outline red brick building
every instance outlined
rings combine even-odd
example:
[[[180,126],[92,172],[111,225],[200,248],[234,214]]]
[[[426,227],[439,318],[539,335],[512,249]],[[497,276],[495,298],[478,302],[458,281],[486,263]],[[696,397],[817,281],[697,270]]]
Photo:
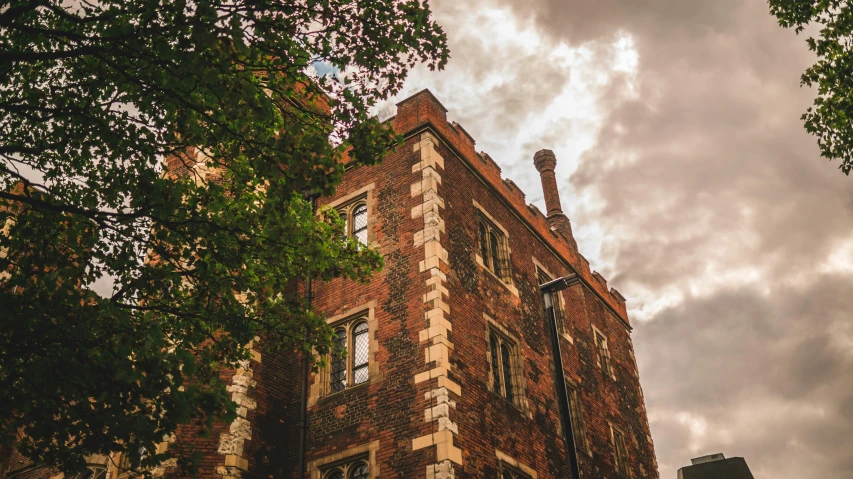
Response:
[[[527,204],[524,195],[512,181],[502,179],[500,169],[488,155],[476,152],[474,140],[457,124],[447,122],[445,108],[426,90],[399,103],[397,116],[390,120],[406,142],[378,165],[349,168],[335,196],[318,199],[318,208],[335,208],[347,216],[350,234],[379,248],[386,266],[368,285],[339,280],[313,285],[313,305],[327,317],[348,355],[309,375],[304,468],[310,479],[369,478],[571,478],[570,448],[563,434],[551,335],[539,284],[576,272],[581,281],[558,294],[558,335],[578,466],[582,478],[658,478],[657,467],[633,350],[624,298],[597,273],[577,250],[568,218],[562,213],[554,174],[555,156],[548,150],[539,151],[530,162],[541,174],[548,212]],[[265,355],[260,344],[251,362],[229,379],[231,396],[239,404],[238,420],[209,439],[196,438],[185,430],[169,448],[201,447],[205,454],[201,477],[297,478],[300,466],[301,396],[301,358],[283,353]]]
[[[580,472],[584,478],[658,478],[657,467],[634,355],[624,298],[594,271],[577,249],[568,220],[562,212],[553,171],[556,160],[550,150],[539,151],[530,166],[541,172],[548,212],[544,214],[525,202],[525,196],[512,181],[501,179],[500,169],[488,155],[476,152],[474,140],[458,125],[447,122],[445,109],[429,91],[423,91],[399,103],[392,124],[406,142],[379,165],[349,168],[335,196],[319,199],[318,208],[336,208],[348,217],[350,234],[380,248],[386,267],[367,285],[338,280],[314,286],[314,304],[335,328],[348,357],[310,375],[305,470],[309,478],[566,478],[571,477],[566,443],[562,434],[548,324],[538,284],[576,272],[583,282],[560,292],[560,340]],[[250,364],[254,386],[234,390],[249,397],[242,451],[227,463],[239,464],[258,477],[295,477],[299,462],[300,390],[297,358],[266,357]],[[220,475],[238,472],[219,468]]]

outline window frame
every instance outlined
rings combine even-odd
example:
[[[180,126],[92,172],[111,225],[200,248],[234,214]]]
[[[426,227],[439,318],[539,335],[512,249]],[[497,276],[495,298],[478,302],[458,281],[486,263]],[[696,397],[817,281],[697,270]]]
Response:
[[[331,209],[336,210],[341,218],[346,222],[346,227],[345,234],[347,238],[353,238],[353,228],[354,222],[352,216],[354,211],[361,205],[366,205],[366,239],[365,246],[372,246],[375,240],[373,229],[374,224],[375,200],[373,192],[376,183],[372,182],[344,196],[330,202],[318,209],[318,216],[324,211]]]
[[[478,224],[477,228],[478,234],[478,255],[480,264],[495,277],[503,283],[508,284],[512,284],[512,270],[507,236],[501,228],[499,228],[481,214],[477,219]]]
[[[534,469],[522,463],[505,453],[497,449],[495,451],[495,456],[497,460],[497,473],[498,479],[503,479],[504,473],[508,473],[515,479],[538,479],[538,474]]]
[[[613,446],[614,460],[614,467],[617,473],[620,477],[631,478],[630,458],[628,452],[627,441],[627,437],[624,431],[610,423],[611,437],[611,445]],[[617,440],[618,438],[622,440]]]
[[[343,331],[346,344],[346,356],[342,358],[333,355],[333,353],[329,353],[329,365],[328,369],[329,377],[329,386],[326,395],[336,394],[347,390],[370,382],[370,325],[368,322],[367,314],[361,314],[337,322],[331,325],[337,337],[338,331]],[[367,348],[367,362],[356,364],[357,345],[356,342],[356,330],[361,324],[365,326],[366,330],[362,332],[358,332],[358,335],[366,335],[364,347]],[[336,389],[335,384],[332,380],[331,374],[339,370],[332,369],[339,360],[342,360],[344,365],[344,383],[342,389]],[[359,383],[355,382],[355,370],[367,367],[368,369],[367,378]]]
[[[377,452],[379,448],[379,440],[375,440],[368,443],[359,444],[340,451],[308,462],[307,467],[308,477],[311,479],[326,479],[333,469],[344,466],[351,467],[361,462],[367,465],[368,469],[368,479],[375,479],[380,477],[380,469],[376,457]],[[350,469],[342,470],[343,474],[349,474]]]
[[[597,364],[604,375],[616,380],[615,371],[611,352],[609,348],[608,340],[606,335],[593,325],[593,345],[596,352]]]
[[[367,199],[367,194],[365,193],[345,204],[335,208],[339,215],[345,222],[345,234],[347,238],[352,239],[366,246],[370,244],[370,221],[371,217]],[[364,242],[356,236],[355,225],[355,214],[357,209],[364,207],[365,223],[364,227],[360,230],[364,231]]]
[[[484,313],[486,321],[486,335],[487,377],[486,384],[489,391],[499,396],[505,401],[530,416],[529,406],[526,394],[526,380],[524,376],[524,359],[521,353],[520,340]],[[492,351],[492,340],[493,336],[497,343],[497,369],[495,366]],[[502,346],[506,346],[509,359],[509,369],[505,363]],[[511,397],[507,397],[506,382],[508,378],[511,382],[509,391]],[[498,382],[496,387],[496,378]]]
[[[321,479],[331,479],[333,474],[337,471],[341,472],[341,479],[351,479],[350,475],[356,467],[364,465],[367,469],[367,478],[372,477],[370,472],[371,468],[369,454],[362,453],[327,464],[320,467],[320,475]]]
[[[332,395],[370,382],[370,373],[369,369],[370,355],[370,328],[367,314],[362,314],[336,322],[331,325],[337,336],[338,331],[345,331],[346,355],[343,359],[345,375],[342,389],[336,389],[331,377],[334,365],[339,359],[331,353],[329,355],[329,365],[327,368],[329,377],[326,395]],[[368,375],[366,379],[357,383],[355,382],[356,356],[356,337],[355,330],[361,325],[365,325],[367,329],[362,333],[367,335],[365,347],[367,348],[366,354],[368,355],[367,363],[359,363],[358,368],[368,367]]]
[[[566,384],[568,388],[569,401],[569,405],[571,416],[572,429],[575,445],[578,451],[591,455],[592,453],[589,442],[584,415],[582,398],[580,392],[580,388],[572,382],[567,380]]]
[[[516,296],[520,298],[518,290],[514,284],[512,260],[512,250],[509,243],[509,232],[475,200],[471,199],[476,212],[475,240],[477,245],[474,252],[474,259],[485,271]],[[493,232],[497,238],[500,249],[499,255],[500,269],[500,275],[496,273],[494,269],[490,267],[491,257],[491,247],[489,243],[483,250],[482,233],[485,228],[485,238],[489,240],[489,233]],[[485,259],[482,254],[486,254]]]
[[[314,379],[310,387],[308,402],[308,408],[312,407],[328,398],[335,397],[342,392],[363,387],[368,384],[374,384],[383,380],[383,374],[379,366],[376,355],[379,347],[376,335],[378,324],[375,314],[376,300],[372,300],[366,303],[326,319],[327,324],[334,330],[344,328],[347,332],[346,341],[349,348],[354,351],[353,335],[352,333],[359,323],[366,322],[367,326],[366,338],[367,346],[367,380],[353,385],[354,373],[354,354],[346,354],[346,386],[340,390],[333,390],[331,374],[333,365],[331,353],[327,355],[328,362],[325,366],[312,375]]]

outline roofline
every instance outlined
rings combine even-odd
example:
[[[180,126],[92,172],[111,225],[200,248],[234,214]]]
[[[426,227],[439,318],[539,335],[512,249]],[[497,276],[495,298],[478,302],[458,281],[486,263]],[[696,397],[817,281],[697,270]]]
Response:
[[[475,176],[483,184],[502,202],[549,251],[572,273],[577,273],[582,285],[592,292],[629,332],[634,329],[583,276],[580,272],[575,269],[568,260],[561,255],[535,228],[523,215],[519,213],[510,201],[481,175],[476,169],[472,168],[465,156],[452,145],[431,120],[427,119],[424,122],[408,131],[401,134],[405,139],[409,139],[427,130],[436,136],[448,149],[452,151]],[[432,93],[426,90],[429,95],[435,98]]]

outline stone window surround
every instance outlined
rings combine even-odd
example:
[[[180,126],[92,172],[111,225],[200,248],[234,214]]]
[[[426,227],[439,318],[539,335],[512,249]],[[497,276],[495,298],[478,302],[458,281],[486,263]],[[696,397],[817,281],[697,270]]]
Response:
[[[534,265],[534,273],[538,283],[538,273],[537,269],[540,270],[551,279],[555,279],[559,276],[553,274],[540,262],[535,257],[531,257]],[[563,308],[563,312],[566,313],[566,307],[567,303],[563,295],[563,291],[559,291],[558,294],[559,300]],[[575,344],[571,335],[567,331],[563,331],[559,334],[571,344]],[[568,328],[570,326],[567,318],[565,318],[566,322],[565,326]]]
[[[613,447],[614,461],[614,466],[619,477],[630,478],[631,476],[630,459],[628,456],[628,440],[627,435],[623,429],[616,426],[608,420],[611,436],[611,446]],[[616,443],[616,432],[618,432],[622,437],[625,450],[625,462],[624,466],[625,470],[620,470],[618,467],[619,455],[618,450],[618,446]]]
[[[513,381],[514,393],[514,399],[511,404],[517,408],[525,415],[529,418],[532,418],[532,412],[529,406],[529,401],[526,394],[526,379],[524,375],[525,365],[525,361],[521,349],[521,341],[514,335],[487,314],[483,313],[486,325],[485,331],[486,351],[487,363],[489,370],[485,373],[488,377],[486,383],[487,389],[491,392],[498,394],[493,383],[492,364],[491,352],[488,346],[490,341],[490,334],[494,332],[512,342],[514,346],[511,351],[511,376]]]
[[[346,207],[363,200],[367,207],[367,245],[371,245],[375,242],[374,227],[375,219],[374,215],[376,203],[376,199],[374,194],[375,186],[375,181],[371,183],[329,203],[319,208],[318,213],[330,209],[340,210],[341,208]],[[347,234],[349,237],[349,230]]]
[[[365,382],[354,386],[349,386],[342,391],[331,393],[330,388],[330,363],[325,367],[321,368],[319,372],[312,375],[314,379],[310,387],[307,406],[311,407],[326,397],[331,397],[348,390],[379,382],[383,379],[377,359],[378,343],[376,336],[378,325],[375,313],[377,301],[372,300],[366,303],[326,319],[327,324],[333,327],[342,324],[351,322],[362,318],[366,319],[368,326],[368,345],[369,349],[368,370],[369,379]]]
[[[509,244],[509,235],[507,230],[474,199],[472,199],[473,205],[480,215],[482,215],[493,226],[502,232],[504,238],[507,257],[511,258],[512,251]],[[484,260],[479,253],[479,236],[477,239],[478,246],[475,250],[475,259],[478,265],[516,296],[519,297],[519,293],[517,288],[514,284],[512,277],[512,272],[509,273],[509,282],[505,282],[503,278],[498,277],[495,273],[485,266]]]
[[[607,375],[602,366],[601,361],[601,357],[598,346],[597,335],[600,335],[604,340],[605,345],[608,352],[609,364],[609,376],[614,380],[616,380],[615,369],[611,352],[609,347],[609,343],[606,335],[598,329],[595,325],[591,325],[593,332],[593,340],[592,345],[595,350],[596,359],[596,363],[605,375]]]
[[[531,479],[538,479],[538,473],[532,468],[501,451],[495,448],[495,454],[498,461],[499,468],[498,475],[500,478],[502,466],[506,465],[526,475]]]
[[[321,474],[326,470],[338,464],[344,463],[361,459],[365,459],[368,464],[369,470],[369,478],[374,479],[379,477],[379,466],[376,459],[376,453],[379,447],[379,441],[376,440],[371,442],[351,447],[339,452],[308,462],[307,469],[310,479],[321,479]]]

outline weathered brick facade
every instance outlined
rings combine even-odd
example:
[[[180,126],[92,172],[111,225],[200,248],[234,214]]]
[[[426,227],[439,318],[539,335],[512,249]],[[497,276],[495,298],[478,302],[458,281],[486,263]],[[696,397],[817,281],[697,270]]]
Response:
[[[353,317],[366,318],[370,354],[367,381],[331,394],[328,369],[309,375],[306,477],[325,479],[328,468],[358,457],[369,465],[369,478],[497,478],[505,470],[536,479],[571,478],[556,396],[553,360],[545,313],[539,290],[540,270],[554,278],[577,272],[583,282],[562,292],[566,328],[560,338],[567,381],[576,390],[589,448],[578,453],[582,478],[658,478],[657,467],[634,356],[624,298],[590,267],[577,250],[568,220],[560,209],[550,151],[538,152],[535,165],[543,174],[549,217],[525,202],[524,194],[511,181],[501,179],[499,167],[487,155],[476,152],[473,140],[459,125],[448,123],[444,107],[426,89],[399,104],[397,116],[390,121],[406,142],[378,165],[349,168],[335,196],[319,199],[318,208],[342,206],[357,198],[368,207],[368,239],[385,257],[385,268],[367,285],[339,279],[314,286],[314,306],[335,324]],[[238,425],[220,429],[210,438],[198,438],[187,428],[169,448],[198,448],[206,454],[200,477],[238,476],[276,479],[298,477],[301,358],[284,352],[264,355],[260,344],[253,360],[229,379],[230,391],[241,407]],[[501,278],[484,266],[478,235],[478,218],[484,218],[505,237],[510,273]],[[489,330],[516,347],[511,373],[514,398],[510,401],[493,385]],[[629,474],[617,472],[613,429],[624,434]],[[606,338],[613,372],[605,374],[594,332]]]
[[[374,477],[421,478],[469,478],[498,477],[502,464],[537,478],[571,478],[556,400],[553,363],[545,314],[538,286],[537,267],[555,278],[577,271],[584,283],[562,292],[568,330],[561,340],[566,377],[580,395],[589,452],[579,452],[581,476],[588,478],[612,478],[625,476],[616,472],[611,425],[625,434],[631,478],[658,478],[657,467],[634,357],[624,298],[593,271],[578,251],[555,190],[546,188],[549,218],[524,202],[524,194],[510,181],[501,179],[499,167],[486,155],[477,153],[473,139],[459,126],[447,122],[445,108],[426,90],[400,103],[392,124],[407,140],[378,166],[350,168],[335,196],[319,200],[319,207],[337,207],[366,191],[369,208],[369,239],[385,256],[386,268],[365,286],[340,279],[316,286],[314,305],[333,321],[367,310],[373,317],[370,380],[329,395],[321,386],[325,372],[311,375],[306,477],[322,477],[323,466],[347,459],[348,451],[374,444],[369,460]],[[248,447],[248,471],[264,477],[295,477],[298,451],[299,387],[296,357],[273,367],[268,363],[259,378],[259,394],[267,381],[278,381],[275,401],[260,395],[256,423],[277,425],[255,433]],[[490,387],[488,321],[519,344],[521,405],[509,402]],[[478,252],[478,214],[505,230],[511,266],[511,281],[505,283],[485,268]],[[602,374],[593,327],[606,337],[613,367],[612,375]]]

